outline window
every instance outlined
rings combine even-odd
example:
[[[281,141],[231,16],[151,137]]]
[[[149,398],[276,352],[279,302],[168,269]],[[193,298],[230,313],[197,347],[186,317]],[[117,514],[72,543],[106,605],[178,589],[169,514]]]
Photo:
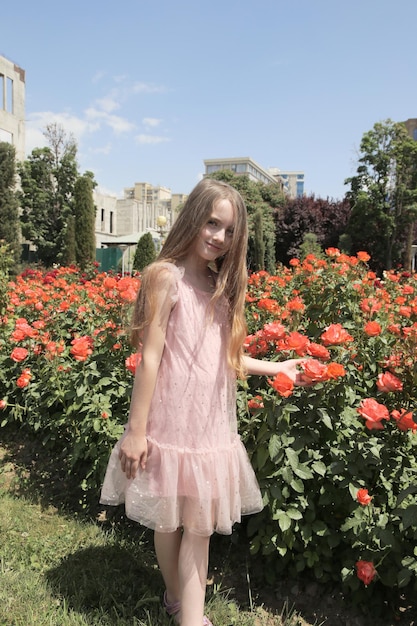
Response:
[[[110,227],[109,229],[110,233],[113,233],[113,211],[110,211]]]
[[[4,109],[5,103],[5,76],[1,74],[0,75],[0,108],[3,109]]]
[[[413,139],[416,140],[417,140],[417,128],[413,129]]]
[[[296,186],[296,193],[297,197],[302,197],[304,192],[304,182],[302,181],[297,181]]]
[[[6,89],[6,111],[12,114],[13,114],[14,110],[13,103],[13,81],[11,78],[7,78]]]

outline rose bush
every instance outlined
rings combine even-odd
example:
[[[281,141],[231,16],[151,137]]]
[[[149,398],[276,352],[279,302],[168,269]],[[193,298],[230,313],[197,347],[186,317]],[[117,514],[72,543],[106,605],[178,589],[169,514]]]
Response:
[[[133,375],[125,362],[132,354],[127,332],[131,305],[135,298],[139,285],[139,279],[127,277],[111,277],[105,274],[82,275],[74,268],[62,268],[45,273],[29,270],[9,283],[8,301],[0,321],[0,421],[2,426],[11,422],[21,423],[38,433],[48,450],[65,458],[70,472],[78,476],[86,501],[96,498],[111,447],[120,435],[126,418]]]
[[[239,385],[238,404],[241,433],[261,485],[265,509],[241,525],[250,537],[252,554],[262,555],[265,574],[271,582],[285,571],[296,576],[309,571],[320,581],[341,581],[349,596],[369,607],[383,607],[386,600],[416,583],[417,561],[417,433],[416,411],[417,277],[401,272],[386,272],[382,280],[368,270],[366,252],[351,258],[332,248],[324,260],[308,256],[302,263],[294,259],[289,268],[280,267],[275,276],[262,272],[251,275],[247,293],[248,353],[261,358],[281,360],[291,357],[304,358],[303,375],[311,382],[308,388],[295,387],[284,375],[271,379],[252,377]],[[51,272],[27,271],[9,283],[0,321],[0,422],[22,424],[38,433],[48,451],[65,459],[70,472],[77,476],[85,494],[85,503],[96,501],[111,447],[122,432],[126,419],[134,370],[140,357],[129,346],[127,329],[132,303],[139,287],[139,279],[95,273],[80,275],[75,268],[60,268]]]
[[[294,388],[252,377],[242,387],[239,396],[241,432],[262,488],[265,509],[246,523],[253,554],[262,554],[267,562],[263,568],[270,581],[285,571],[295,575],[309,571],[321,581],[341,580],[350,597],[375,611],[407,587],[416,587],[417,559],[417,435],[416,410],[417,276],[399,272],[388,272],[379,280],[366,266],[367,255],[363,253],[351,258],[332,248],[325,261],[309,256],[302,264],[294,258],[291,269],[283,268],[274,277],[262,271],[251,276],[247,299],[247,319],[250,332],[246,342],[248,352],[256,357],[282,360],[291,357],[313,357],[300,367],[311,384],[309,388]]]

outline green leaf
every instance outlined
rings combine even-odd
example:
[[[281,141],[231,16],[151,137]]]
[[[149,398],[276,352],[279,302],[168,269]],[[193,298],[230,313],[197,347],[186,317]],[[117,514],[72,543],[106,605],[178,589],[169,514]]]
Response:
[[[290,517],[284,513],[279,517],[278,521],[281,531],[284,532],[288,530],[291,526],[292,523]]]
[[[404,568],[398,572],[397,579],[397,583],[399,588],[404,587],[408,585],[410,581],[412,576],[412,572],[409,570]]]
[[[312,466],[311,466],[314,472],[322,476],[325,476],[326,472],[327,469],[325,464],[324,463],[320,461],[317,461],[312,463]]]
[[[273,434],[270,439],[268,447],[270,459],[275,462],[277,458],[281,455],[282,450],[281,447],[280,439],[277,434]]]

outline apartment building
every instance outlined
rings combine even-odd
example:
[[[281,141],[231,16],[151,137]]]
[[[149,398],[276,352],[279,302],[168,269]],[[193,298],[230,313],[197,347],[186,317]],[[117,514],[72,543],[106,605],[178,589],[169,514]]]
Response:
[[[15,147],[16,153],[16,158],[22,162],[25,158],[25,71],[7,58],[0,56],[0,141],[10,143]]]
[[[239,175],[246,175],[251,180],[255,182],[261,182],[266,184],[277,183],[281,186],[283,191],[288,194],[291,198],[302,197],[304,194],[304,172],[298,171],[283,171],[277,168],[264,168],[249,157],[234,157],[232,158],[210,159],[204,160],[205,170],[205,175],[209,175],[221,170],[229,170]]]

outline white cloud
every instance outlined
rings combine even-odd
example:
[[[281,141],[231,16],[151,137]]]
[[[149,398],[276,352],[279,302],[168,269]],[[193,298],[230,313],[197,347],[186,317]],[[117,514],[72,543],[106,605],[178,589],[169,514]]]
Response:
[[[90,122],[98,125],[98,129],[103,124],[109,127],[117,134],[130,131],[135,128],[135,124],[120,116],[112,115],[93,106],[85,110],[86,117]]]
[[[140,144],[155,144],[172,141],[169,138],[161,136],[157,136],[146,134],[140,134],[135,137],[136,141]]]
[[[132,89],[133,89],[133,93],[162,93],[166,91],[166,90],[163,86],[157,85],[151,83],[137,82],[138,83],[134,83]]]
[[[159,126],[162,121],[161,119],[147,117],[142,119],[142,122],[145,126],[154,128],[158,126]]]
[[[96,102],[97,106],[108,113],[112,113],[111,112],[120,108],[120,104],[113,95],[109,95],[103,98],[99,99],[96,100]]]

